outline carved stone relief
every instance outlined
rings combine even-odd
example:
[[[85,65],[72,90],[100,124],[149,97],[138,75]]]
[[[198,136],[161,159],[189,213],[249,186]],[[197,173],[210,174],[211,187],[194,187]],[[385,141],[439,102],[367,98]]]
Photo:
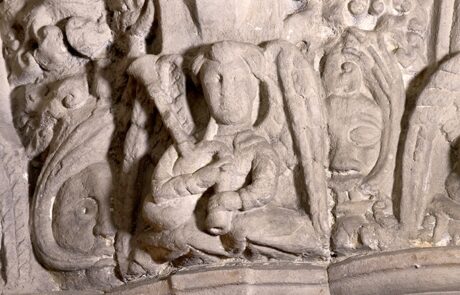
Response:
[[[456,0],[212,0],[0,0],[0,243],[0,294],[45,294],[55,291],[127,294],[407,294],[460,291],[460,145],[460,75],[459,38],[460,8]],[[396,284],[387,290],[383,281]]]

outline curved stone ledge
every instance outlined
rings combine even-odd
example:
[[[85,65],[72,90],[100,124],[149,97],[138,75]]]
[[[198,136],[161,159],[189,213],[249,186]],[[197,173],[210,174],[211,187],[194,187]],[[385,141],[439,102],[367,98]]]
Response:
[[[339,263],[330,266],[328,270],[331,293],[338,295],[352,294],[356,295],[383,294],[459,294],[460,290],[460,248],[437,248],[415,249],[385,253],[365,257],[351,258]]]
[[[189,271],[180,272],[172,276],[168,280],[153,282],[142,282],[124,287],[113,292],[115,294],[153,294],[157,295],[176,294],[217,294],[221,295],[240,294],[303,294],[360,295],[379,294],[460,294],[460,248],[435,248],[413,249],[352,258],[330,265],[327,270],[323,267],[304,264],[287,265],[271,264],[248,267],[238,267]]]
[[[256,266],[246,267],[242,266],[229,268],[219,268],[195,271],[183,271],[171,276],[169,279],[155,282],[147,281],[125,286],[119,289],[113,291],[113,294],[128,295],[140,294],[159,295],[181,294],[194,295],[214,294],[223,295],[232,295],[255,294],[273,295],[286,294],[294,295],[315,294],[329,294],[327,272],[325,267],[315,266],[306,264],[284,265],[278,264],[274,265],[269,264]]]
[[[242,295],[248,294],[255,295],[277,295],[281,294],[296,295],[316,294],[327,295],[385,295],[422,294],[426,295],[443,294],[460,294],[460,248],[450,247],[446,248],[430,248],[405,250],[351,258],[331,265],[329,267],[306,264],[289,264],[271,263],[248,266],[244,265],[228,267],[184,270],[174,274],[163,280],[148,280],[129,284],[114,290],[109,294],[124,295]],[[73,294],[84,295],[89,293],[69,292],[59,292],[55,294]]]

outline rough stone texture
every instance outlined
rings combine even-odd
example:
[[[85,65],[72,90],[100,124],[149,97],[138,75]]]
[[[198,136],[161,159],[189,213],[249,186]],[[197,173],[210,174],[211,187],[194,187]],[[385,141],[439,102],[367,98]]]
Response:
[[[454,294],[460,291],[460,14],[460,2],[455,0],[6,0],[0,1],[0,222],[0,294]]]
[[[153,289],[158,294],[258,294],[280,294],[289,289],[289,294],[329,294],[327,275],[325,268],[299,264],[283,265],[275,264],[269,267],[261,265],[242,267],[233,267],[229,266],[224,269],[210,269],[201,272],[193,271],[186,271],[179,274],[173,275],[166,281],[152,282],[145,282],[136,284],[128,285],[113,291],[111,294],[152,294]]]

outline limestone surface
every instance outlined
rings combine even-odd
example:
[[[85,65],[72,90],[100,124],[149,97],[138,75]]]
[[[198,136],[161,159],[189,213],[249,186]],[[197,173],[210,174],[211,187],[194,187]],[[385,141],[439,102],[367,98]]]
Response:
[[[452,294],[460,291],[460,3],[454,0],[2,0],[0,10],[0,294],[339,294]]]

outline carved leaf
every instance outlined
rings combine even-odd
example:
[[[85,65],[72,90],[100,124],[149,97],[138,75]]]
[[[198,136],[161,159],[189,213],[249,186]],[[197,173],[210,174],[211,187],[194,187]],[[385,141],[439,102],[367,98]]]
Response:
[[[53,269],[73,271],[92,267],[105,257],[95,254],[85,255],[65,250],[58,245],[53,234],[51,212],[58,192],[64,182],[72,176],[80,172],[90,165],[106,161],[107,154],[113,129],[113,121],[108,109],[103,108],[94,111],[91,117],[76,127],[65,137],[61,141],[49,155],[39,178],[32,205],[33,215],[32,230],[37,254],[45,265]],[[102,204],[107,206],[110,204]]]

